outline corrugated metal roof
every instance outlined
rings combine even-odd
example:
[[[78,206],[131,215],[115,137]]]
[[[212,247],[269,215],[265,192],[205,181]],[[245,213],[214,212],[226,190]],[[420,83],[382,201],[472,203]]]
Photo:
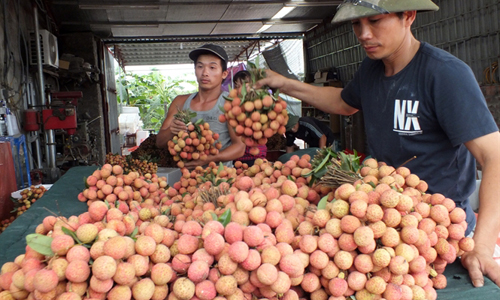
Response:
[[[49,9],[59,27],[59,33],[87,32],[91,31],[98,36],[113,49],[124,65],[168,64],[191,63],[188,57],[189,51],[209,42],[224,46],[231,61],[246,60],[251,56],[264,50],[262,46],[266,43],[293,38],[302,38],[304,33],[321,23],[330,21],[341,1],[326,1],[314,0],[304,1],[252,0],[149,0],[142,1],[112,0],[98,1],[94,0],[49,0]],[[296,7],[281,20],[270,19],[285,6]],[[265,24],[272,25],[267,30],[261,33],[256,32]]]

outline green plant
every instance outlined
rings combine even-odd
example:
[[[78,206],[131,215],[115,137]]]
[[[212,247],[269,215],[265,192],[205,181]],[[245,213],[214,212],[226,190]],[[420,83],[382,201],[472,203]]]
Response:
[[[140,117],[143,123],[143,128],[158,131],[165,117],[165,111],[177,95],[195,92],[197,88],[197,82],[180,78],[173,78],[169,76],[165,76],[157,70],[153,70],[147,75],[117,73],[118,103],[129,106],[138,107],[140,112]]]

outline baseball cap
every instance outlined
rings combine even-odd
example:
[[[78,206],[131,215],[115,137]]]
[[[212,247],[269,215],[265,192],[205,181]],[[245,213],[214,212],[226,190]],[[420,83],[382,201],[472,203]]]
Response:
[[[219,57],[227,64],[228,62],[228,56],[225,50],[220,46],[212,44],[206,44],[194,50],[192,50],[189,54],[189,56],[195,63],[199,55],[209,53],[213,54]]]

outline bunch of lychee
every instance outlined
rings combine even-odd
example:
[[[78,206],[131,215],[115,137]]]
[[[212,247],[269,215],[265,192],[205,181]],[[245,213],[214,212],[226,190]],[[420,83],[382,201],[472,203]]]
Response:
[[[160,200],[166,196],[164,191],[167,186],[166,177],[160,177],[156,174],[147,173],[141,176],[138,172],[131,172],[125,175],[123,169],[120,165],[114,165],[106,164],[100,169],[96,170],[89,176],[85,179],[87,188],[82,191],[78,196],[78,201],[85,202],[90,206],[95,201],[104,201],[113,206],[121,206],[126,205],[127,207],[134,201],[141,203],[146,199],[150,199],[156,203],[160,203]]]
[[[105,163],[113,166],[117,165],[123,168],[123,174],[127,174],[131,172],[136,172],[140,175],[151,174],[156,174],[158,167],[157,163],[151,161],[147,159],[140,159],[134,158],[130,155],[126,155],[114,154],[110,152],[106,156]]]
[[[318,210],[329,216],[324,228],[336,239],[339,251],[333,256],[334,263],[339,270],[339,276],[330,282],[330,290],[334,296],[347,296],[354,293],[357,299],[367,299],[371,297],[382,297],[386,299],[437,299],[436,289],[446,288],[446,277],[442,275],[447,264],[454,262],[457,257],[474,248],[473,238],[465,237],[467,226],[465,211],[455,205],[454,201],[438,193],[426,195],[427,183],[404,167],[395,168],[368,158],[364,163],[361,173],[364,177],[353,184],[345,184],[336,189],[334,193],[335,201],[326,204],[326,210]]]
[[[257,145],[266,145],[268,139],[277,133],[283,134],[287,131],[285,127],[288,121],[287,105],[285,101],[278,96],[271,95],[266,91],[247,93],[244,95],[238,95],[238,90],[232,89],[223,107],[224,113],[220,115],[219,121],[223,122],[227,121],[234,130],[237,135],[241,137],[246,146],[250,147],[250,154],[257,155],[259,152]]]
[[[181,195],[187,192],[192,195],[199,189],[208,189],[213,186],[218,185],[223,182],[232,183],[237,174],[236,169],[228,167],[224,165],[218,167],[214,162],[210,162],[206,168],[199,166],[192,170],[191,171],[186,168],[182,168],[181,171],[182,175],[179,181],[173,184],[173,189],[168,189],[171,193],[175,190]]]
[[[42,197],[46,190],[45,186],[41,185],[37,186],[33,185],[25,189],[20,192],[21,197],[17,199],[12,198],[14,204],[14,208],[11,212],[11,214],[15,212],[15,216],[11,216],[5,219],[0,222],[0,232],[3,232],[17,217],[21,215],[30,208],[32,204]]]
[[[218,142],[219,134],[211,131],[209,123],[205,122],[200,122],[199,124],[195,123],[196,124],[189,123],[187,126],[187,131],[181,131],[168,142],[168,149],[174,160],[179,168],[183,168],[186,161],[197,160],[206,160],[209,155],[216,155],[222,147],[220,140]]]
[[[30,188],[22,190],[20,193],[22,198],[18,199],[16,204],[15,202],[15,206],[18,210],[17,214],[18,216],[31,207],[31,205],[41,198],[47,190],[46,190],[45,186],[41,185],[37,186],[33,185]]]

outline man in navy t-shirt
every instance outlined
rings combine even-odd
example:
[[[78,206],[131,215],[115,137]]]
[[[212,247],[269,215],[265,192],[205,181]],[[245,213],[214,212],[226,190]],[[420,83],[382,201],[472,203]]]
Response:
[[[461,256],[462,263],[469,271],[473,285],[477,287],[484,284],[483,275],[487,275],[500,287],[500,267],[492,258],[500,228],[500,154],[500,135],[496,124],[487,106],[483,95],[470,68],[464,63],[447,52],[416,40],[411,31],[411,26],[416,17],[416,11],[438,10],[437,6],[430,0],[401,1],[397,0],[344,0],[332,22],[351,21],[354,32],[367,55],[353,79],[345,88],[319,87],[286,78],[268,69],[266,78],[256,83],[256,88],[266,85],[299,99],[327,113],[351,115],[362,109],[369,149],[374,158],[396,167],[415,156],[406,166],[429,184],[429,193],[441,193],[466,210],[468,226],[467,233],[473,231],[476,220],[468,200],[475,187],[475,160],[482,166],[483,179],[479,193],[480,197],[479,217],[474,232],[475,249]]]
[[[295,139],[301,139],[311,147],[323,148],[327,146],[331,146],[334,142],[335,137],[329,126],[318,120],[310,117],[299,117],[290,115],[286,128],[286,134],[285,132],[286,139],[287,153],[294,152],[294,143]]]

